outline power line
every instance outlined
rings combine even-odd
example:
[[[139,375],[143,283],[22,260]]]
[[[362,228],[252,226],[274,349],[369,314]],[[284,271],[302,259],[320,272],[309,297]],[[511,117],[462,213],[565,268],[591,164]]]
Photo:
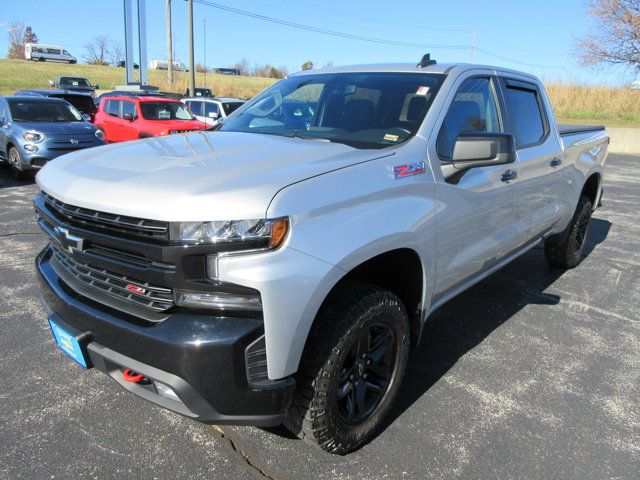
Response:
[[[226,11],[253,18],[269,22],[318,33],[345,38],[381,44],[422,48],[461,50],[467,50],[471,47],[464,45],[450,45],[424,44],[396,41],[357,35],[310,26],[250,12],[218,4],[204,0],[195,0],[193,2]]]

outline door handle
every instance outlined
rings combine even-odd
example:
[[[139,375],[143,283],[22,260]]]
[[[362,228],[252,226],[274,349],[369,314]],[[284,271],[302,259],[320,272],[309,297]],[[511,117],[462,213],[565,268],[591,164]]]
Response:
[[[505,182],[509,182],[509,181],[514,179],[517,178],[518,174],[516,171],[510,169],[506,171],[501,175],[501,181]]]
[[[559,166],[562,163],[562,159],[557,157],[556,157],[549,162],[550,166],[555,167]]]

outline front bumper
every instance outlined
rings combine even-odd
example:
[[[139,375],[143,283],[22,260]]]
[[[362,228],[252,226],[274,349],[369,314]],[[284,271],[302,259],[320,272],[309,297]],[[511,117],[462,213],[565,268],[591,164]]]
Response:
[[[68,145],[59,143],[54,144],[48,139],[41,143],[33,144],[21,141],[18,142],[22,161],[22,169],[26,171],[29,170],[37,170],[45,166],[46,163],[62,155],[89,148],[105,145],[106,143],[96,138],[95,140],[88,141],[84,140],[81,144],[77,145],[69,143]],[[25,145],[33,145],[38,148],[36,152],[30,152],[25,149]]]
[[[206,423],[270,426],[280,424],[293,397],[295,383],[291,378],[270,382],[257,388],[249,383],[246,358],[247,347],[258,344],[264,333],[261,320],[185,313],[175,313],[162,322],[150,326],[134,324],[120,312],[107,308],[77,294],[59,277],[51,264],[52,250],[48,245],[36,258],[36,270],[45,308],[51,319],[70,332],[87,334],[88,340],[86,347],[91,363],[133,393],[161,406]],[[177,401],[161,395],[152,388],[124,381],[121,373],[127,367],[172,388],[181,401]]]

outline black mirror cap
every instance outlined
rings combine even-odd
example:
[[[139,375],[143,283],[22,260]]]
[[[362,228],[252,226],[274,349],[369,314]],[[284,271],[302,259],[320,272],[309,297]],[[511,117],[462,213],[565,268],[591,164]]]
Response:
[[[515,139],[513,135],[509,133],[477,132],[462,132],[456,140],[453,151],[452,160],[452,164],[459,169],[465,169],[484,166],[499,165],[513,163],[516,158],[516,150]]]
[[[123,115],[123,119],[130,121],[133,121],[133,115],[130,113],[126,113]]]

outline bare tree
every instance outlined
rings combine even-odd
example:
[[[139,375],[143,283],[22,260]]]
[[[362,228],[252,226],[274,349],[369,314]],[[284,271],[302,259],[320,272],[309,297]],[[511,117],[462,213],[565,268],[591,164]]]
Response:
[[[107,60],[111,43],[109,37],[105,35],[100,36],[96,36],[92,41],[85,44],[84,46],[86,53],[84,56],[88,64],[97,65],[109,65]]]
[[[305,71],[306,70],[310,70],[314,68],[314,64],[312,61],[308,60],[301,65],[301,70]]]
[[[588,5],[589,15],[596,19],[596,28],[593,29],[593,33],[581,38],[576,45],[576,50],[580,61],[583,65],[590,66],[601,64],[612,64],[630,67],[637,72],[640,72],[640,0],[589,0]]]
[[[33,31],[31,26],[27,26],[24,32],[23,38],[23,42],[26,43],[38,43],[38,38],[35,32]]]
[[[113,43],[110,48],[110,52],[109,50],[110,55],[111,63],[115,65],[119,62],[119,61],[124,60],[124,48],[121,43]]]
[[[7,58],[14,59],[24,59],[24,40],[25,26],[16,22],[12,22],[9,26],[8,31],[8,41],[9,45],[8,49]]]
[[[239,70],[241,75],[245,75],[246,76],[251,74],[251,70],[249,62],[246,58],[243,58],[232,67]]]

